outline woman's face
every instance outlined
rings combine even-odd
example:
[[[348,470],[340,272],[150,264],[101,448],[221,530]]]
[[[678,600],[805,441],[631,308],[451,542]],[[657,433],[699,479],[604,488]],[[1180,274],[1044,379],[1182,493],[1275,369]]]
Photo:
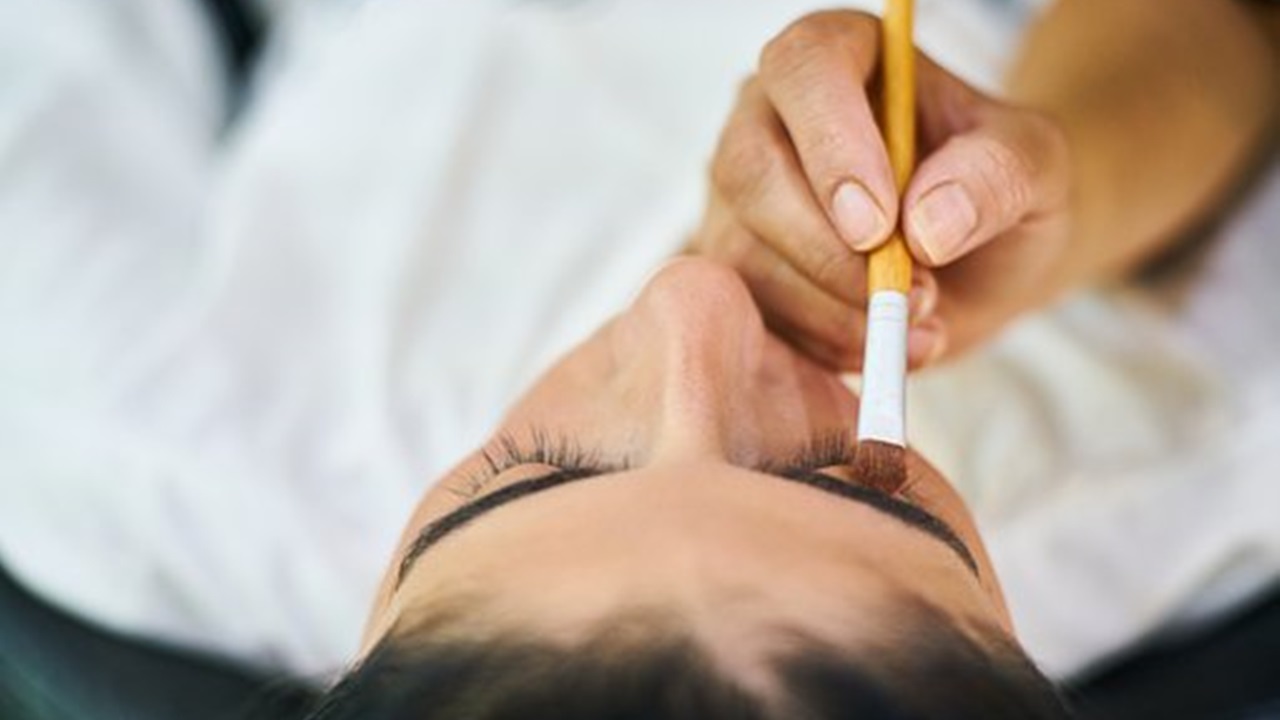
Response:
[[[655,275],[631,306],[547,372],[512,409],[491,441],[437,483],[415,510],[387,572],[365,636],[368,648],[394,624],[458,598],[471,602],[477,622],[529,630],[568,640],[629,607],[661,608],[675,612],[728,657],[743,657],[748,644],[769,642],[771,629],[805,630],[835,641],[874,640],[895,604],[916,597],[955,617],[960,626],[993,625],[1010,632],[1009,620],[993,570],[966,507],[946,481],[922,459],[910,453],[907,484],[885,495],[866,489],[852,473],[849,439],[857,419],[857,399],[833,373],[811,362],[768,333],[742,281],[730,270],[701,259],[674,260]]]

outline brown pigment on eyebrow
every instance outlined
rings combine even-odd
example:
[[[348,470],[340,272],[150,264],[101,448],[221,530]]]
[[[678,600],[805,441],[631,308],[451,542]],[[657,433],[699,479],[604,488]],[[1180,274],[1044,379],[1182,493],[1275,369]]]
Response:
[[[896,494],[906,483],[907,478],[906,459],[906,452],[904,448],[896,445],[874,440],[859,441],[854,458],[853,469],[859,482],[890,495]]]

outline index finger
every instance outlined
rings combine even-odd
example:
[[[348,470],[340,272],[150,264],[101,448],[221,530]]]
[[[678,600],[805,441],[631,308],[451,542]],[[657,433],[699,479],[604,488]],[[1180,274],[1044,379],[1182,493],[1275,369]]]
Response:
[[[811,188],[843,240],[856,250],[869,250],[884,241],[891,231],[898,212],[898,199],[889,159],[865,87],[877,67],[881,23],[871,15],[849,11],[831,11],[812,14],[791,25],[767,45],[761,55],[759,77],[766,94],[786,128]]]

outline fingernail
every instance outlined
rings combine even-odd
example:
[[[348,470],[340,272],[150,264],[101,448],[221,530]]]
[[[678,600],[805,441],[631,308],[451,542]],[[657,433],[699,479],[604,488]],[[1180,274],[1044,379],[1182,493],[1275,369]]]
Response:
[[[927,192],[909,213],[907,220],[911,233],[932,263],[939,264],[952,260],[975,229],[977,222],[977,210],[967,192],[955,182],[947,182]]]
[[[854,249],[859,251],[869,249],[881,240],[887,229],[887,221],[882,210],[865,189],[856,182],[849,181],[840,185],[833,198],[833,212],[839,232]]]

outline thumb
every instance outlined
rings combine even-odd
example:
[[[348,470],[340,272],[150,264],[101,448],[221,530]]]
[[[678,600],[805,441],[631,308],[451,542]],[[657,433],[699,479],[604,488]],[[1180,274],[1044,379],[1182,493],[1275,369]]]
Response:
[[[1063,205],[1066,197],[1066,146],[1060,130],[1046,118],[1028,111],[1000,108],[998,121],[980,125],[968,133],[954,136],[918,167],[904,199],[904,229],[913,255],[927,266],[944,265],[957,260],[1037,214]]]

